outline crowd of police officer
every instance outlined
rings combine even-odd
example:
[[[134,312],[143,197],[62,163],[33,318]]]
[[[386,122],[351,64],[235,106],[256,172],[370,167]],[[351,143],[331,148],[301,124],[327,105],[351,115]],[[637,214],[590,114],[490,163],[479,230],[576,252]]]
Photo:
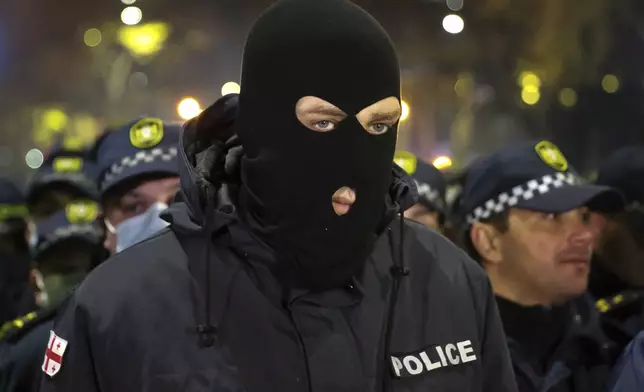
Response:
[[[47,346],[57,310],[63,306],[69,295],[91,270],[113,254],[133,245],[167,225],[158,216],[173,200],[178,189],[177,148],[180,127],[150,118],[143,118],[106,133],[89,151],[56,146],[31,180],[25,193],[5,178],[0,183],[0,307],[0,391],[22,391],[37,390],[42,372],[43,356]]]
[[[450,177],[408,153],[398,152],[394,161],[413,177],[418,191],[418,203],[406,211],[404,216],[446,234],[486,269],[496,296],[520,391],[593,391],[604,385],[613,386],[615,391],[638,391],[637,372],[642,373],[644,358],[637,334],[644,329],[644,207],[644,147],[623,148],[604,161],[593,184],[585,180],[571,167],[559,149],[547,140],[509,146],[474,162],[460,175]],[[110,255],[136,244],[167,225],[158,215],[172,203],[178,191],[177,152],[180,127],[151,118],[143,118],[106,133],[89,151],[55,147],[23,193],[6,179],[0,184],[0,302],[0,392],[38,390],[55,315],[71,293],[90,271]]]

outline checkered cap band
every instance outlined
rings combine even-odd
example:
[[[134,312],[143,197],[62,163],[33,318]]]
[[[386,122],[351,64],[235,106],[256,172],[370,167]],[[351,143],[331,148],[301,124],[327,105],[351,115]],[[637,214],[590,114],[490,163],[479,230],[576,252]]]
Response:
[[[440,209],[444,209],[445,203],[443,199],[442,199],[439,191],[433,188],[428,184],[420,182],[414,180],[416,184],[417,188],[418,195],[431,203]]]
[[[111,182],[126,169],[136,167],[141,164],[152,163],[156,161],[170,161],[174,159],[178,156],[178,147],[172,147],[166,148],[159,147],[149,150],[138,151],[134,156],[123,157],[120,162],[114,163],[105,173],[102,181],[101,188],[104,188],[106,184]]]
[[[472,223],[476,221],[487,219],[494,215],[502,212],[517,205],[522,200],[530,200],[537,196],[545,194],[549,191],[569,185],[582,184],[582,179],[572,172],[564,173],[558,172],[553,174],[549,174],[537,179],[533,179],[524,184],[514,187],[511,191],[501,193],[495,198],[489,200],[482,205],[474,209],[472,213],[468,214],[467,219],[468,223]]]

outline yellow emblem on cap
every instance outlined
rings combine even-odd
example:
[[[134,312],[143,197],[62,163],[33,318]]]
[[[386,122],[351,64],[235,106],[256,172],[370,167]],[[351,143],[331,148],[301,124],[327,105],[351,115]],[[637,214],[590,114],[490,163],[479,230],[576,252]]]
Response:
[[[25,218],[28,214],[28,206],[21,204],[0,204],[0,221],[3,221],[11,219],[21,218]]]
[[[407,174],[412,175],[414,174],[417,168],[417,159],[415,155],[406,151],[396,151],[394,158],[394,162],[404,170]]]
[[[132,126],[130,130],[130,141],[133,146],[141,149],[154,147],[162,141],[164,134],[162,120],[153,118],[144,118]]]
[[[548,141],[541,141],[535,146],[535,150],[541,159],[548,165],[558,171],[562,172],[568,170],[568,163],[566,159],[562,153],[557,146],[552,143]]]
[[[83,167],[83,159],[79,157],[58,157],[53,160],[53,168],[54,172],[59,173],[73,173],[81,171]]]
[[[91,201],[76,201],[71,203],[66,206],[66,216],[69,222],[73,224],[90,223],[96,220],[98,216],[99,212],[99,207],[98,203]]]

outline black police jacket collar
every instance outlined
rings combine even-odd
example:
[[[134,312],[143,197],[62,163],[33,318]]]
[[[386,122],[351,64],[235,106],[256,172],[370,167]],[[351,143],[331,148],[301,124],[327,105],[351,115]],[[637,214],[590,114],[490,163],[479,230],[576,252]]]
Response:
[[[162,217],[171,223],[176,233],[183,231],[187,234],[202,233],[196,238],[204,238],[236,251],[242,260],[252,258],[274,263],[275,258],[271,249],[253,236],[238,217],[236,206],[236,193],[239,188],[239,158],[243,152],[237,139],[231,129],[237,110],[237,95],[229,95],[217,101],[198,117],[186,123],[181,136],[179,158],[181,185],[181,197],[184,202],[171,207]],[[209,343],[225,311],[228,288],[241,264],[212,265],[209,251],[205,257],[189,257],[189,266],[200,287],[200,293],[193,293],[194,299],[205,306],[198,306],[196,317],[198,323],[197,330],[203,334],[203,343]],[[393,178],[385,211],[379,230],[381,235],[400,211],[404,211],[416,203],[418,196],[413,180],[405,172],[392,162]],[[390,265],[380,265],[382,275],[390,273]],[[209,283],[208,276],[213,276],[215,280]],[[395,257],[402,263],[404,257]],[[222,268],[212,272],[211,268]],[[211,293],[214,288],[218,293]]]

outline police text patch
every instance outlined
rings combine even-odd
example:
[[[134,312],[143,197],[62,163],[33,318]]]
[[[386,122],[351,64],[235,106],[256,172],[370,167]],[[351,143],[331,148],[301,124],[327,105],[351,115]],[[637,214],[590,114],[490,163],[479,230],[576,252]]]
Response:
[[[442,345],[437,345],[416,353],[399,355],[390,357],[393,373],[398,378],[406,378],[421,375],[437,369],[463,364],[477,360],[472,344],[470,340]]]

